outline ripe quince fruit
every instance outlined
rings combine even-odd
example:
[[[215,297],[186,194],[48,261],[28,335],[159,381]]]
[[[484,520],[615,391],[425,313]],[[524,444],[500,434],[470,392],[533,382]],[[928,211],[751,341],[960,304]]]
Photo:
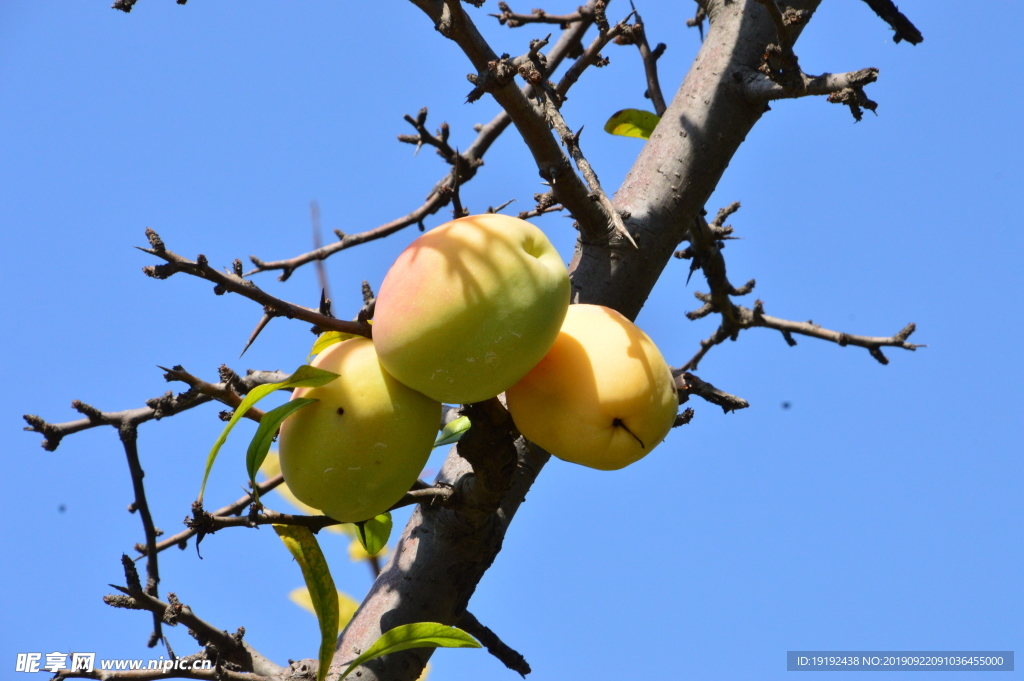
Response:
[[[507,406],[519,431],[527,438],[563,460],[602,470],[620,469],[647,455],[666,437],[674,422],[678,406],[678,398],[671,370],[653,342],[642,330],[618,312],[604,306],[577,304],[570,306],[559,335],[550,351],[526,376],[506,392]]]

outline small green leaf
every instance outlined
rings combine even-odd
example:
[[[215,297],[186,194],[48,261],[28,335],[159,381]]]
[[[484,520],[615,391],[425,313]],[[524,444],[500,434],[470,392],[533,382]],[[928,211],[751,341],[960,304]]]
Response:
[[[433,647],[462,648],[478,648],[482,646],[472,636],[458,628],[430,622],[422,622],[398,626],[383,634],[363,653],[352,662],[339,678],[343,680],[359,665],[387,654],[413,648]]]
[[[338,331],[328,331],[319,335],[310,352],[309,357],[310,359],[332,345],[349,339],[358,337],[357,335]]]
[[[609,133],[615,135],[648,139],[661,118],[653,113],[636,109],[624,109],[615,113],[605,124],[604,130]]]
[[[446,424],[439,435],[433,446],[437,447],[458,442],[465,433],[471,426],[470,420],[468,416],[461,416]]]
[[[266,457],[279,427],[288,416],[302,408],[317,401],[315,398],[296,398],[265,413],[260,422],[259,426],[248,447],[246,460],[247,470],[254,494],[255,502],[259,501],[255,477]]]
[[[258,386],[249,392],[236,409],[230,420],[216,441],[208,457],[201,487],[197,501],[202,502],[206,484],[214,462],[220,450],[234,426],[245,414],[249,409],[262,399],[276,390],[298,387],[319,387],[328,383],[337,378],[337,374],[312,367],[308,365],[301,365],[286,381]]]
[[[319,651],[319,665],[317,680],[323,681],[327,674],[333,655],[339,628],[339,603],[338,594],[325,559],[315,537],[310,530],[305,527],[274,524],[273,528],[299,564],[320,626],[321,640]]]
[[[369,520],[356,523],[356,535],[364,549],[370,556],[377,555],[386,545],[392,529],[392,519],[389,511]]]

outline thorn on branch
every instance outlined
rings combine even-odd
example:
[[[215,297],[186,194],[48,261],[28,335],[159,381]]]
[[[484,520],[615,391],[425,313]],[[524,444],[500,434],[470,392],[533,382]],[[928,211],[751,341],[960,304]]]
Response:
[[[877,103],[871,100],[866,96],[862,87],[858,86],[852,86],[833,93],[828,96],[827,101],[831,103],[844,104],[848,106],[856,122],[860,122],[863,117],[862,108],[870,110],[877,115]]]
[[[688,408],[677,415],[671,427],[675,428],[680,426],[690,424],[695,413],[692,408]]]

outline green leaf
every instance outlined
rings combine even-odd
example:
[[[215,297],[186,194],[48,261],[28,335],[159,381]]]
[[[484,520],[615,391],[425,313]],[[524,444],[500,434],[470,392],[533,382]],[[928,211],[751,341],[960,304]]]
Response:
[[[327,674],[333,655],[339,628],[339,603],[338,594],[325,559],[315,537],[306,527],[274,524],[273,528],[299,564],[319,623],[321,634],[317,680],[323,681]]]
[[[276,390],[298,387],[319,387],[327,384],[337,378],[337,374],[312,367],[308,365],[301,365],[286,381],[258,386],[249,392],[236,409],[230,420],[216,441],[208,457],[201,487],[197,501],[202,502],[206,484],[214,462],[220,450],[234,426],[245,414],[257,402]]]
[[[648,139],[661,118],[653,113],[636,109],[624,109],[614,113],[604,126],[606,132],[615,135]]]
[[[413,648],[433,647],[462,648],[478,648],[482,646],[471,635],[457,628],[430,622],[421,622],[399,626],[381,635],[374,644],[352,662],[339,678],[344,679],[359,665],[387,654]]]
[[[358,337],[357,335],[338,331],[328,331],[319,335],[310,352],[309,357],[310,359],[332,345],[349,339]]]
[[[389,511],[366,521],[355,523],[357,531],[356,535],[364,549],[370,556],[377,555],[386,545],[392,529],[392,519]]]
[[[246,460],[247,470],[254,494],[254,501],[259,501],[255,477],[266,457],[279,427],[288,416],[302,408],[318,401],[314,398],[296,398],[265,413],[260,422],[259,426],[248,447]]]
[[[468,416],[461,416],[446,424],[439,435],[433,446],[437,447],[458,442],[465,433],[471,426],[470,420]]]

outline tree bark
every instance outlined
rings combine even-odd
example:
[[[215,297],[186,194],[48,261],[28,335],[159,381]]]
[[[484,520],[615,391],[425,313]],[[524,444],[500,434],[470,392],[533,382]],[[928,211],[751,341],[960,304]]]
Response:
[[[690,71],[614,199],[615,207],[630,214],[626,221],[639,249],[579,239],[570,269],[573,302],[608,305],[634,320],[671,256],[706,203],[740,144],[766,109],[764,103],[752,103],[744,96],[743,78],[758,68],[767,45],[778,40],[775,26],[766,8],[755,0],[712,0],[709,4],[710,31]],[[392,555],[349,625],[341,634],[331,671],[337,675],[384,631],[406,623],[428,621],[457,625],[480,579],[498,554],[508,525],[549,455],[520,437],[512,442],[513,430],[493,443],[504,452],[497,458],[510,465],[509,478],[502,486],[499,474],[482,475],[454,448],[437,479],[456,488],[462,503],[455,508],[417,507]],[[415,649],[392,654],[361,667],[359,681],[415,681],[431,655],[433,649]],[[793,2],[799,9],[814,10],[821,0]],[[468,459],[479,460],[468,453],[472,443],[459,443]]]

